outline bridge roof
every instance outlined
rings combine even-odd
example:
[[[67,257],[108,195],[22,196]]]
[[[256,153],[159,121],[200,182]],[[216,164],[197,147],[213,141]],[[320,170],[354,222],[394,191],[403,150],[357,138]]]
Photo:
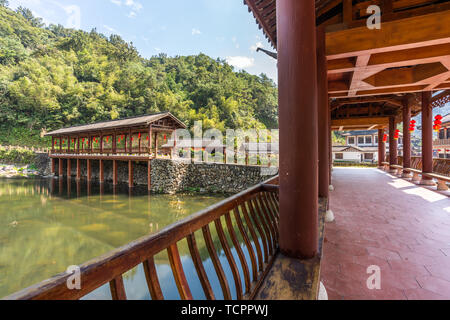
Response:
[[[92,132],[108,131],[148,126],[152,124],[158,125],[161,120],[168,120],[168,122],[173,129],[184,129],[187,127],[183,123],[169,112],[165,112],[161,113],[141,116],[117,120],[101,122],[92,124],[83,125],[66,128],[61,129],[47,133],[46,136],[52,136],[73,135]]]

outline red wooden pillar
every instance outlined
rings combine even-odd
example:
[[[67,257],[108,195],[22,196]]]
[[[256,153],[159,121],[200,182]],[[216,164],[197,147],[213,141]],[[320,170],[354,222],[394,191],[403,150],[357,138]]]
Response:
[[[318,251],[318,143],[317,82],[315,8],[315,0],[277,0],[278,61],[280,150],[280,249],[283,254],[293,258],[305,259],[314,257]]]
[[[112,153],[115,155],[117,152],[117,137],[116,133],[114,133],[112,139],[113,137],[112,146]]]
[[[55,139],[52,135],[52,144],[51,153],[54,154],[55,152],[55,146],[54,148],[55,144]]]
[[[61,158],[59,158],[59,164],[58,162],[59,166],[59,176],[62,177],[63,177],[63,159]]]
[[[386,145],[384,141],[384,129],[379,129],[378,132],[378,165],[379,169],[383,169],[385,167],[381,164],[384,162],[385,162],[386,154]]]
[[[117,161],[115,160],[113,160],[113,184],[115,187],[118,183],[118,174]]]
[[[71,177],[71,159],[67,159],[67,178],[70,179]]]
[[[59,137],[59,147],[60,151],[59,149],[61,155],[62,153],[62,139],[63,138]]]
[[[101,132],[100,139],[100,154],[103,154],[103,140],[104,138],[102,133]]]
[[[148,163],[148,171],[147,175],[148,181],[148,191],[151,191],[151,160],[149,160]]]
[[[54,174],[55,174],[55,159],[53,158],[51,158],[51,173]]]
[[[79,181],[81,178],[81,162],[80,164],[81,160],[79,159],[77,159],[77,166],[76,170],[77,170],[76,176],[76,180]]]
[[[411,168],[411,133],[409,129],[411,120],[411,107],[408,99],[403,100],[403,159],[403,168]],[[411,176],[410,172],[406,171],[403,171],[402,178],[410,178]]]
[[[318,104],[318,126],[319,130],[318,135],[319,163],[319,197],[328,198],[329,194],[330,181],[329,180],[330,175],[329,154],[329,116],[328,89],[327,66],[325,40],[325,33],[323,28],[319,27],[317,30],[317,58]]]
[[[151,124],[149,128],[148,143],[148,151],[150,157],[152,153],[152,128]]]
[[[130,156],[133,152],[133,137],[131,129],[129,131],[129,146],[130,144],[129,152]]]
[[[155,158],[157,158],[158,150],[158,134],[159,133],[155,132]]]
[[[104,182],[104,164],[103,160],[99,160],[99,180],[102,185]]]
[[[422,95],[422,162],[423,166],[422,171],[426,173],[433,173],[433,115],[431,101],[431,92],[423,92]],[[432,179],[426,177],[422,177],[421,184],[426,185],[433,185],[435,184]]]
[[[395,135],[396,125],[394,116],[389,117],[389,148],[390,160],[389,162],[391,166],[393,165],[397,165],[398,155],[397,145],[397,141],[398,140],[394,139]],[[391,167],[390,170],[391,173],[397,172],[397,169]]]
[[[92,162],[89,158],[87,161],[87,181],[89,182],[91,181],[92,173]]]
[[[133,162],[130,160],[128,163],[129,171],[128,169],[129,173],[129,187],[132,188],[134,184],[133,183]]]

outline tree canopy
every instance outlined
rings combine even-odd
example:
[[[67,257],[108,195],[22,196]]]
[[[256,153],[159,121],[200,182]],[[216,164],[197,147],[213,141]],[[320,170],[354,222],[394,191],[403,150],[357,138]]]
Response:
[[[0,143],[13,134],[39,136],[39,133],[63,127],[165,111],[170,111],[189,126],[195,121],[203,121],[204,128],[233,129],[267,128],[274,129],[278,127],[277,87],[273,81],[263,74],[256,76],[243,71],[237,72],[223,60],[211,58],[204,54],[170,57],[163,54],[146,59],[140,56],[136,48],[117,35],[107,37],[94,30],[87,32],[65,28],[60,25],[43,25],[42,20],[33,16],[30,10],[20,7],[14,12],[6,7],[8,1],[0,0],[0,131]]]

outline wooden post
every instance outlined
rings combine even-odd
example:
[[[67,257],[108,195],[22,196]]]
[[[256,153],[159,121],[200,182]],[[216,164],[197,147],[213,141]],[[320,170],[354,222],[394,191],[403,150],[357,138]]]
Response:
[[[59,176],[62,177],[63,177],[63,159],[61,158],[59,158]]]
[[[77,159],[77,167],[76,180],[79,181],[81,180],[81,162],[80,164],[81,160],[79,159]]]
[[[113,160],[113,184],[115,187],[118,183],[118,175],[117,160]]]
[[[148,171],[147,175],[148,181],[148,191],[151,191],[151,160],[149,160],[148,163]]]
[[[386,155],[386,145],[384,141],[384,129],[379,129],[378,132],[378,167],[379,169],[383,169],[384,167],[382,163],[385,161]]]
[[[114,132],[113,136],[112,149],[112,153],[115,155],[117,152],[117,136],[115,132]]]
[[[389,117],[389,155],[390,159],[389,164],[390,164],[390,168],[389,173],[393,173],[397,172],[397,169],[393,168],[392,169],[392,165],[397,165],[398,155],[397,145],[397,141],[398,140],[394,139],[395,135],[396,125],[394,116]]]
[[[138,153],[140,156],[141,152],[141,143],[142,135],[140,131],[138,138],[139,136],[139,144],[138,149],[139,147]]]
[[[67,153],[70,154],[71,148],[71,142],[70,137],[67,137],[67,147],[68,145],[67,149]]]
[[[59,143],[60,151],[59,149],[61,155],[62,153],[62,139],[63,138],[59,137]]]
[[[278,36],[278,72],[280,140],[280,247],[281,253],[292,258],[308,259],[316,256],[318,249],[318,141],[317,97],[316,32],[315,0],[278,0],[276,4]]]
[[[329,159],[329,139],[331,138],[329,134],[329,118],[328,113],[330,112],[329,108],[328,87],[328,82],[325,40],[325,32],[322,26],[317,29],[317,65],[318,95],[318,126],[319,130],[318,135],[319,163],[319,197],[326,198],[328,199],[329,195],[330,183],[329,179],[330,175],[329,172],[330,168]]]
[[[158,132],[155,132],[155,158],[157,158],[158,150]]]
[[[131,129],[129,131],[129,141],[130,147],[129,154],[131,155],[133,152],[133,137]]]
[[[423,92],[422,95],[422,164],[423,166],[422,171],[425,173],[432,173],[433,171],[433,114],[431,102],[431,92]],[[420,184],[425,185],[436,185],[431,178],[426,177],[422,177]]]
[[[80,138],[81,137],[77,136],[77,154],[80,154]]]
[[[53,158],[51,158],[51,173],[54,174],[55,174],[55,159]]]
[[[103,160],[99,160],[99,178],[100,184],[103,184],[104,182],[104,164]]]
[[[55,139],[53,135],[52,138],[52,146],[51,153],[54,154],[55,150],[54,145],[55,147]]]
[[[127,163],[129,164],[128,168],[129,174],[129,187],[132,188],[134,184],[133,183],[133,162],[131,160]]]
[[[100,135],[100,154],[103,154],[103,137],[104,139],[102,132]]]
[[[67,159],[67,178],[70,179],[71,179],[71,159]]]
[[[89,182],[91,181],[92,173],[92,161],[89,159],[87,159],[87,181]]]
[[[152,153],[152,127],[150,124],[149,128],[148,139],[149,137],[148,142],[148,151],[150,157]]]
[[[174,153],[176,151],[177,143],[176,131],[173,131],[172,134],[174,140],[174,144],[171,154],[172,159],[175,156],[177,155]]]
[[[411,168],[411,133],[409,129],[411,121],[411,107],[408,99],[403,100],[403,159],[403,168]],[[402,178],[411,178],[411,172],[403,170]]]

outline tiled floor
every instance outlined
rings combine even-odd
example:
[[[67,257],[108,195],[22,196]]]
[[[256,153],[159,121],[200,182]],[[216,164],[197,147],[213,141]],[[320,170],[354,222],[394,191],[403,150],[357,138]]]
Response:
[[[397,178],[377,169],[334,168],[333,184],[336,190],[331,193],[331,207],[336,217],[336,222],[326,225],[321,276],[330,299],[450,299],[450,198],[446,195],[415,185],[402,179]],[[381,290],[368,290],[367,281],[370,276],[367,272],[369,266],[378,266],[381,271]]]

